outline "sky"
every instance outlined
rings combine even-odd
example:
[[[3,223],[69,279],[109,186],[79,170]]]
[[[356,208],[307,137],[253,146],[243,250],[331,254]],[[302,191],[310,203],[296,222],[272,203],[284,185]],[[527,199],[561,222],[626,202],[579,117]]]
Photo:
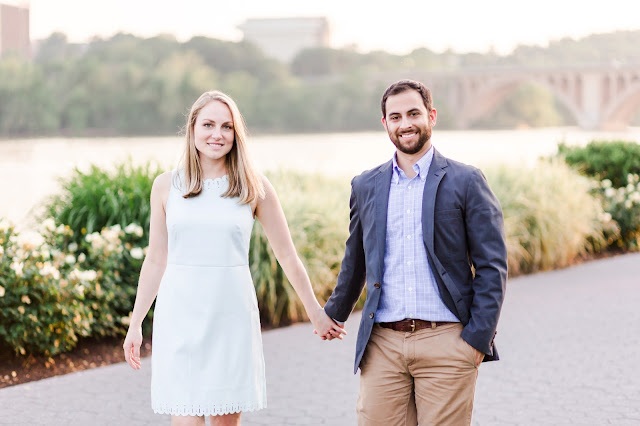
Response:
[[[224,2],[212,0],[0,0],[0,3],[30,5],[31,39],[36,40],[45,38],[55,31],[65,33],[71,42],[85,42],[96,36],[109,37],[118,32],[126,32],[145,37],[161,34],[174,34],[179,41],[185,41],[196,35],[233,41],[241,41],[242,33],[237,27],[249,18],[324,16],[328,18],[331,30],[331,47],[340,48],[351,46],[362,52],[382,50],[398,54],[406,54],[416,48],[425,47],[437,52],[451,49],[457,52],[486,52],[492,49],[501,54],[509,54],[517,44],[546,46],[550,40],[557,40],[565,37],[580,38],[590,34],[623,30],[640,30],[640,2],[635,0],[544,0],[530,1],[506,0],[418,0],[414,2],[382,0],[330,0],[316,1],[294,0],[228,0]]]

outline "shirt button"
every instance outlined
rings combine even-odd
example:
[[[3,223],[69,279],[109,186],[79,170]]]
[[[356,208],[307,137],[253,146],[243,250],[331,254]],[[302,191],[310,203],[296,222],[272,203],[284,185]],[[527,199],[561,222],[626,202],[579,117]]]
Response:
[[[411,213],[411,209],[407,209],[407,213]]]
[[[408,189],[411,189],[413,187],[410,185],[409,184]]]
[[[410,240],[412,238],[411,235],[408,235],[407,238],[408,239]]]
[[[375,283],[374,286],[376,288],[380,288],[381,287],[380,283]]]
[[[412,262],[411,261],[407,261],[407,265],[409,265],[410,266]]]
[[[369,318],[373,319],[374,317],[374,313],[370,313],[369,316]]]
[[[413,291],[412,287],[409,287],[408,289],[409,291]]]

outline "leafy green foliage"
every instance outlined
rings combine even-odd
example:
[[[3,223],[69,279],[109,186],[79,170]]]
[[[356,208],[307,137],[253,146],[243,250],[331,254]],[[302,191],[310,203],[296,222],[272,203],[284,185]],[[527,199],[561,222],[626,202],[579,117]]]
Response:
[[[127,226],[132,223],[140,224],[144,230],[149,230],[151,187],[156,176],[161,173],[157,165],[148,164],[136,167],[130,162],[115,165],[114,170],[106,170],[93,165],[87,173],[76,169],[70,177],[62,181],[62,191],[50,199],[46,204],[46,215],[54,218],[58,224],[68,225],[73,231],[74,239],[77,244],[82,244],[84,236],[113,225]],[[140,244],[147,245],[148,237],[146,232]]]
[[[640,144],[633,142],[616,140],[612,141],[598,140],[591,142],[584,147],[569,146],[565,144],[560,144],[558,150],[558,156],[585,175],[598,179],[599,182],[595,191],[602,201],[605,211],[615,222],[620,232],[607,235],[607,240],[610,247],[632,250],[640,250],[640,186],[638,179],[640,172]]]
[[[45,72],[38,66],[25,62],[13,57],[9,57],[0,61],[0,135],[7,135],[34,134],[53,131],[59,128],[58,110],[56,105],[54,93],[48,85]]]
[[[630,141],[615,140],[611,141],[603,140],[594,140],[584,147],[572,146],[562,143],[558,147],[558,155],[564,158],[566,162],[588,176],[600,179],[609,179],[615,188],[627,185],[627,178],[629,174],[640,174],[640,144]]]
[[[548,48],[521,45],[510,55],[459,53],[448,50],[439,54],[421,47],[403,56],[378,51],[362,54],[352,48],[340,49],[318,48],[301,51],[289,65],[264,56],[258,47],[248,42],[232,42],[197,36],[184,43],[165,35],[144,39],[128,34],[118,34],[108,39],[96,39],[85,45],[70,44],[64,34],[55,33],[41,43],[33,63],[10,56],[0,59],[0,137],[61,134],[70,135],[174,135],[183,125],[185,112],[204,90],[217,89],[230,93],[237,101],[252,130],[266,132],[350,131],[380,129],[378,103],[390,77],[436,72],[443,73],[467,69],[604,64],[636,64],[640,61],[637,46],[640,41],[640,30],[590,36],[582,40],[565,39],[552,42]],[[523,86],[494,111],[491,119],[479,123],[478,127],[542,126],[572,124],[548,91]],[[437,108],[445,110],[447,100],[454,95],[453,86],[433,87]],[[438,123],[440,128],[454,125],[455,121],[449,118]],[[632,118],[637,125],[640,114]]]

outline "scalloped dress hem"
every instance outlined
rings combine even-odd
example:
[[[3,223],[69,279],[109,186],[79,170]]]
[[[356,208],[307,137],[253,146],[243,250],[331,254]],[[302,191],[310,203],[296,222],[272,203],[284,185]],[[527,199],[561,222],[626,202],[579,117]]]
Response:
[[[266,404],[262,403],[253,403],[255,404],[233,405],[230,407],[219,408],[215,407],[189,407],[191,408],[183,407],[153,406],[152,408],[154,413],[159,414],[166,414],[176,416],[216,416],[232,414],[236,413],[257,411],[266,408]]]

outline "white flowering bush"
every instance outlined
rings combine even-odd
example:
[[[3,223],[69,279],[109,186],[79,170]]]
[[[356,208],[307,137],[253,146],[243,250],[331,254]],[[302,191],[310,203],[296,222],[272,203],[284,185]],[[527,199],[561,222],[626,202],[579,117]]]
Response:
[[[638,177],[640,173],[640,144],[633,141],[609,140],[595,140],[584,146],[568,146],[561,143],[558,148],[558,155],[564,160],[582,173],[595,179],[599,182],[595,189],[595,193],[600,196],[605,212],[610,215],[619,230],[618,234],[611,232],[606,233],[608,247],[616,249],[631,250],[640,250],[640,188],[638,184]]]
[[[51,355],[70,350],[74,347],[79,337],[89,335],[93,319],[90,311],[83,302],[85,289],[92,284],[86,277],[71,277],[66,273],[71,269],[69,254],[62,251],[55,245],[49,244],[54,240],[62,241],[69,236],[69,229],[64,227],[51,227],[51,222],[44,222],[45,235],[34,233],[17,234],[13,226],[7,222],[0,220],[0,338],[19,354],[38,353]]]
[[[91,310],[96,320],[92,328],[92,335],[99,336],[110,336],[124,334],[128,326],[128,319],[134,303],[139,275],[146,249],[143,245],[144,233],[142,227],[136,224],[130,224],[123,228],[119,225],[114,225],[86,235],[80,246],[79,263],[84,270],[96,271],[96,284],[87,290],[85,294],[85,303]],[[148,321],[145,325],[146,332],[150,325]]]
[[[40,232],[17,233],[12,225],[0,219],[0,338],[21,355],[34,353],[52,355],[73,349],[79,337],[98,336],[109,336],[124,334],[133,305],[139,272],[146,249],[140,246],[143,235],[142,228],[135,224],[128,225],[124,230],[118,225],[87,235],[79,246],[75,241],[73,232],[69,226],[56,224],[52,218],[42,221]]]
[[[618,235],[613,235],[609,236],[608,241],[610,246],[632,250],[636,250],[640,249],[640,176],[637,174],[628,174],[625,186],[615,188],[610,179],[604,179],[600,181],[597,188],[602,196],[603,206],[608,215],[618,224],[620,231]]]

